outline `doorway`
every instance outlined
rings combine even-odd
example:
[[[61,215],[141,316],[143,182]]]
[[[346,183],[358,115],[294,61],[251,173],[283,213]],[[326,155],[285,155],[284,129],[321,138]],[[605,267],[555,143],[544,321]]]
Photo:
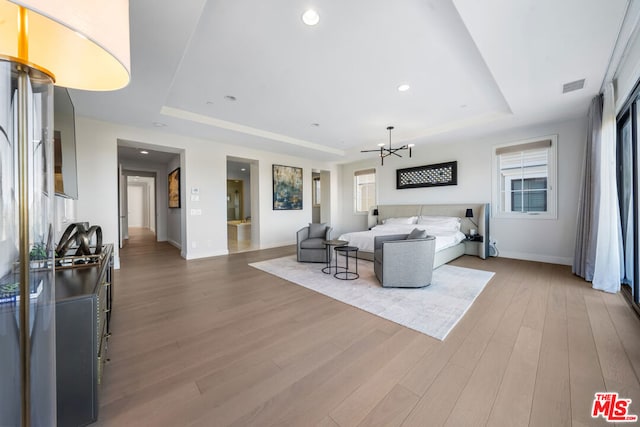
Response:
[[[226,201],[227,205],[227,240],[229,253],[235,253],[259,249],[259,232],[258,177],[258,164],[257,160],[227,157]]]
[[[156,242],[166,242],[177,248],[180,252],[180,256],[185,257],[186,222],[184,208],[168,208],[168,174],[180,166],[183,172],[185,171],[183,150],[168,151],[169,147],[157,147],[153,149],[151,145],[128,141],[118,140],[119,188],[119,232],[121,236],[121,249],[129,239],[129,228],[148,231],[144,235],[148,237],[154,236]],[[129,196],[129,190],[133,191],[133,200]],[[131,225],[129,215],[135,215]],[[130,202],[134,203],[133,210],[128,206]]]
[[[313,169],[312,174],[312,222],[317,223],[331,223],[331,198],[331,178],[330,171]]]
[[[244,180],[231,180],[227,179],[227,220],[229,221],[242,220],[248,218],[244,216]]]
[[[132,228],[141,228],[150,231],[155,237],[156,233],[156,204],[155,200],[156,186],[156,181],[155,176],[142,176],[135,175],[131,176],[127,176],[127,216],[128,234],[130,234]]]

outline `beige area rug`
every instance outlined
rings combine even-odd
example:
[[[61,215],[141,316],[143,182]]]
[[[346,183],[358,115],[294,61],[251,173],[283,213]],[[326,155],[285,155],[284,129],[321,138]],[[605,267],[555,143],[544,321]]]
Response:
[[[464,315],[495,273],[480,270],[444,265],[433,271],[432,285],[425,288],[410,289],[392,288],[383,288],[379,283],[373,271],[373,263],[365,260],[358,260],[359,279],[348,281],[338,279],[321,271],[325,264],[309,263],[298,263],[295,255],[248,264],[256,268],[335,299],[441,340],[445,339],[448,334]]]

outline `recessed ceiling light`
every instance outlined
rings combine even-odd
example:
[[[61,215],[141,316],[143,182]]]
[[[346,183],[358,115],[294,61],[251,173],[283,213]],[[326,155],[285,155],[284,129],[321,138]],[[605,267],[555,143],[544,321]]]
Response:
[[[410,86],[407,84],[400,84],[402,85],[398,86],[397,90],[401,92],[404,92],[410,89]]]
[[[159,122],[153,122],[153,125],[156,127],[163,127],[167,126],[166,124]]]
[[[242,170],[243,172],[247,170],[245,168],[241,168],[241,172]]]
[[[318,13],[314,10],[312,9],[308,9],[310,10],[305,11],[303,15],[302,14],[302,19],[305,24],[309,26],[313,26],[317,24],[318,24],[320,18]]]
[[[145,150],[141,150],[140,153],[141,154],[145,155],[149,154],[149,152]]]
[[[226,95],[224,98],[225,100],[230,101],[236,101],[237,98],[234,96],[230,95]]]

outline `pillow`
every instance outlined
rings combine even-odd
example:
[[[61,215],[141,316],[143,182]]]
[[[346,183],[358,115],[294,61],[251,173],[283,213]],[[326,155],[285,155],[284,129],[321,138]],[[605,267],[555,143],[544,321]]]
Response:
[[[416,224],[416,222],[418,218],[417,216],[413,216],[411,217],[406,217],[388,218],[383,221],[383,224]]]
[[[425,230],[417,229],[419,228],[414,228],[408,235],[405,240],[420,239],[424,239],[427,237],[427,233]]]
[[[326,234],[326,223],[309,223],[309,238],[324,238]]]
[[[417,224],[424,225],[437,228],[443,231],[450,231],[452,232],[460,230],[461,220],[459,217],[431,216],[420,216],[417,221]]]

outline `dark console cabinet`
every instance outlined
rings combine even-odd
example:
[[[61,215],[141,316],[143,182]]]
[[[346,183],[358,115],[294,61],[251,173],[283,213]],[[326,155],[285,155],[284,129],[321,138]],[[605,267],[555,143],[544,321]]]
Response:
[[[100,258],[95,264],[61,268],[56,271],[56,363],[57,385],[57,425],[67,427],[85,426],[97,420],[99,387],[102,379],[103,366],[106,360],[107,342],[110,330],[109,323],[111,314],[113,291],[113,250],[111,245],[106,245]]]

